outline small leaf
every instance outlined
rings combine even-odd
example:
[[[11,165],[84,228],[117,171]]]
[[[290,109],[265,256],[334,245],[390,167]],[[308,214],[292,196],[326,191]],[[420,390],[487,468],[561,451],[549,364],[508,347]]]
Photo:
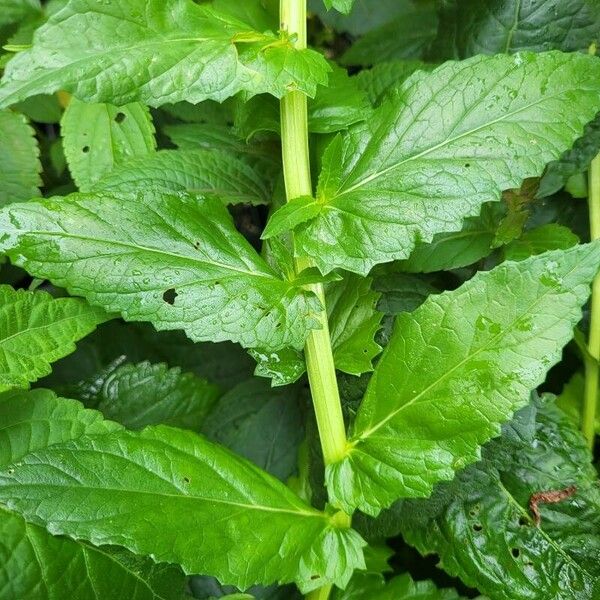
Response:
[[[120,312],[126,320],[149,321],[158,329],[183,329],[193,341],[236,341],[247,347],[280,348],[287,345],[301,347],[309,329],[318,326],[314,315],[320,305],[315,295],[279,278],[235,228],[225,207],[216,199],[146,193],[142,195],[97,193],[83,194],[8,206],[0,215],[0,245],[16,264],[24,267],[36,276],[47,278],[111,312]]]
[[[531,256],[539,254],[549,250],[567,249],[580,243],[578,237],[568,228],[562,225],[555,223],[550,223],[524,232],[518,239],[516,239],[504,248],[504,255],[507,260],[522,260]]]
[[[371,279],[357,276],[353,274],[347,274],[344,278],[337,281],[328,282],[325,286],[326,301],[332,348],[336,369],[352,375],[359,375],[373,370],[372,360],[381,352],[381,347],[374,338],[381,325],[384,314],[376,309],[380,294],[371,289]],[[268,353],[258,350],[250,352],[258,363],[254,374],[263,377],[270,377],[274,386],[288,385],[298,380],[306,370],[305,360],[302,352],[290,348],[274,353]]]
[[[160,426],[147,428],[138,433],[119,430],[103,435],[87,435],[31,452],[0,471],[0,501],[32,523],[45,526],[53,533],[91,542],[95,545],[120,545],[137,554],[152,555],[154,560],[181,564],[186,573],[203,572],[242,589],[256,583],[296,582],[304,593],[330,583],[344,587],[355,568],[364,568],[361,537],[353,531],[339,526],[334,517],[311,508],[280,482],[246,461],[190,432]]]
[[[584,440],[576,426],[551,403],[537,410],[530,410],[532,423],[514,430],[506,429],[503,437],[490,443],[484,450],[482,461],[460,473],[456,481],[440,486],[430,500],[402,502],[399,507],[397,522],[405,539],[423,554],[435,553],[439,556],[441,565],[451,575],[460,577],[465,583],[499,600],[515,600],[525,598],[576,598],[580,600],[594,600],[600,591],[600,565],[596,558],[600,551],[600,485]],[[576,493],[555,503],[539,504],[541,524],[535,527],[529,501],[536,493],[561,490],[571,485],[576,485]]]
[[[280,208],[270,217],[261,237],[265,240],[293,230],[298,225],[314,218],[321,212],[321,205],[310,196],[296,198],[285,204]]]
[[[477,57],[458,63],[446,63],[430,74],[420,72],[412,76],[394,97],[383,104],[365,126],[357,126],[346,136],[342,151],[332,161],[340,165],[342,178],[334,193],[328,193],[321,213],[316,219],[300,225],[296,231],[297,252],[312,257],[324,273],[339,267],[365,275],[375,264],[408,257],[417,242],[430,242],[435,234],[461,230],[464,218],[480,214],[482,203],[499,201],[503,190],[519,188],[525,179],[540,176],[547,163],[557,158],[582,134],[584,126],[600,109],[600,60],[592,56],[552,52],[540,54],[521,54],[513,56]],[[576,96],[578,111],[568,110]]]
[[[42,169],[39,159],[39,150],[34,131],[22,115],[10,111],[0,110],[0,163],[2,167],[2,176],[0,180],[0,207],[9,203],[21,201],[40,195],[39,188],[42,183],[40,173]]]
[[[111,102],[118,105],[139,101],[154,107],[185,100],[194,104],[209,99],[221,101],[242,91],[250,94],[271,93],[279,98],[293,88],[314,96],[317,85],[326,83],[328,66],[324,58],[314,50],[296,50],[291,42],[269,33],[258,33],[237,19],[217,12],[210,6],[200,6],[189,0],[111,0],[108,4],[90,0],[70,0],[64,9],[51,16],[46,24],[36,31],[32,48],[18,53],[7,65],[0,90],[0,108],[37,94],[65,90],[88,102]]]
[[[379,600],[461,600],[461,596],[454,589],[439,589],[431,580],[414,581],[408,573],[394,577],[386,583],[383,577],[367,573],[358,572],[353,577],[345,591],[335,590],[331,600],[361,600],[365,598],[375,597]]]
[[[72,97],[61,122],[64,150],[72,177],[81,191],[89,191],[98,180],[131,157],[148,155],[154,152],[156,145],[152,120],[148,108],[139,103],[131,103],[124,106],[116,106],[109,104],[87,104]]]
[[[600,242],[545,254],[516,263],[504,263],[489,272],[480,272],[457,290],[430,297],[415,311],[397,316],[394,332],[369,384],[351,433],[346,458],[328,467],[327,478],[331,499],[349,513],[356,508],[373,516],[399,498],[428,496],[437,482],[452,478],[457,470],[478,459],[481,445],[500,433],[500,426],[528,402],[531,391],[543,382],[548,369],[560,360],[563,346],[572,338],[573,328],[581,318],[581,306],[588,299],[590,285],[600,266]]]
[[[202,431],[208,438],[223,445],[251,461],[256,465],[285,482],[297,469],[299,447],[304,435],[304,427],[300,401],[300,389],[296,387],[281,389],[271,389],[267,381],[253,378],[238,385],[219,400],[203,424]]]
[[[248,161],[224,150],[209,150],[163,150],[147,156],[126,161],[122,166],[109,173],[96,183],[94,190],[122,192],[185,192],[196,195],[210,195],[220,199],[227,204],[268,204],[272,194],[269,179],[271,175],[265,165],[253,165]]]
[[[203,422],[220,395],[219,388],[190,373],[182,373],[180,368],[169,369],[165,364],[153,364],[143,362],[136,365],[132,364],[115,365],[114,368],[108,368],[86,385],[80,385],[82,399],[104,414],[106,418],[117,421],[130,429],[140,429],[148,425],[163,424],[199,431]]]
[[[464,267],[475,263],[491,253],[497,230],[504,212],[502,206],[493,204],[485,204],[480,215],[476,217],[469,217],[464,221],[462,230],[458,232],[436,234],[430,244],[417,244],[415,248],[408,259],[404,261],[399,261],[399,266],[402,270],[413,273],[427,273],[443,270],[449,270]]]
[[[325,7],[329,10],[333,8],[337,10],[342,13],[346,14],[350,12],[355,1],[356,0],[323,0]]]
[[[30,292],[22,290],[15,290],[3,284],[0,288],[0,392],[13,387],[26,387],[30,383],[51,372],[50,364],[74,351],[76,342],[94,330],[96,326],[107,319],[107,315],[101,310],[90,306],[82,300],[73,298],[53,298],[48,293],[40,291]]]

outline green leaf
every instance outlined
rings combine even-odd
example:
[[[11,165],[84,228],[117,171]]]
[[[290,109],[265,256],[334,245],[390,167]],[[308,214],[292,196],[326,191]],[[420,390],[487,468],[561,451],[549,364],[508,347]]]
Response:
[[[376,309],[380,294],[371,289],[371,279],[357,276],[353,274],[347,274],[342,280],[327,283],[325,287],[326,301],[333,354],[336,369],[352,375],[359,375],[373,370],[372,360],[381,352],[381,347],[374,338],[381,325],[384,314]],[[274,386],[288,385],[298,380],[306,370],[305,360],[302,352],[289,348],[275,353],[268,353],[258,350],[250,352],[258,363],[254,375],[272,378]]]
[[[387,94],[391,92],[402,84],[414,73],[420,70],[431,71],[439,65],[426,63],[418,60],[405,60],[401,61],[384,62],[377,64],[370,69],[365,69],[355,76],[356,81],[358,85],[367,95],[370,102],[373,107],[379,106]]]
[[[357,0],[354,4],[353,9],[349,15],[344,15],[337,12],[327,12],[323,5],[322,0],[310,0],[310,8],[317,12],[324,23],[339,32],[347,32],[355,36],[363,34],[387,23],[390,19],[408,12],[413,8],[412,0],[378,0],[375,4],[370,0]]]
[[[351,10],[355,0],[323,0],[325,7],[329,10],[333,8],[340,12],[344,14],[348,14]]]
[[[374,264],[407,257],[417,241],[430,242],[436,233],[459,231],[465,218],[479,214],[483,203],[500,200],[502,190],[520,187],[525,179],[540,175],[548,162],[555,159],[581,135],[584,126],[600,109],[600,61],[592,56],[551,52],[543,54],[520,54],[513,56],[478,57],[458,63],[446,63],[430,74],[416,73],[402,86],[396,96],[382,105],[366,125],[353,128],[336,158],[341,170],[341,179],[336,191],[325,198],[323,210],[317,218],[296,228],[297,253],[312,256],[324,273],[339,267],[365,275]],[[576,100],[578,111],[568,109]]]
[[[418,273],[422,272],[426,273],[443,270],[449,270],[472,265],[492,252],[494,242],[503,211],[503,206],[492,204],[485,204],[480,215],[476,217],[469,217],[464,220],[462,230],[457,232],[436,234],[430,244],[417,244],[410,256],[407,260],[399,262],[399,267],[408,272]]]
[[[30,453],[86,435],[101,435],[122,429],[120,425],[104,420],[99,412],[86,409],[78,402],[57,397],[51,390],[37,389],[32,391],[14,390],[0,394],[0,415],[3,426],[0,432],[0,466],[5,466],[19,461]]]
[[[369,104],[366,95],[359,86],[355,78],[349,77],[346,70],[332,64],[332,71],[329,75],[329,80],[327,86],[318,86],[316,97],[308,102],[308,123],[309,131],[322,134],[333,133],[343,130],[354,124],[369,119]]]
[[[522,260],[528,257],[542,253],[549,250],[565,249],[578,245],[579,239],[568,227],[555,223],[550,223],[524,232],[517,240],[515,240],[504,248],[504,255],[507,260]]]
[[[100,326],[94,333],[79,342],[76,352],[54,364],[52,374],[41,382],[42,386],[60,390],[61,395],[78,398],[85,402],[95,402],[93,381],[98,378],[98,373],[126,362],[135,363],[146,361],[153,363],[163,362],[172,367],[179,367],[185,372],[190,372],[219,386],[221,391],[227,391],[250,376],[255,364],[241,347],[229,342],[215,343],[193,343],[180,331],[165,331],[157,332],[153,326],[143,323],[125,323],[119,320],[114,320]]]
[[[321,212],[321,205],[313,198],[309,196],[304,196],[291,200],[278,209],[269,219],[261,237],[263,239],[269,239],[286,233],[292,230],[298,225],[314,218]]]
[[[339,526],[335,517],[310,508],[283,484],[248,462],[190,432],[159,426],[147,428],[139,433],[120,430],[104,435],[88,435],[29,453],[0,472],[0,501],[32,523],[45,526],[53,533],[90,541],[95,545],[116,544],[142,555],[152,555],[153,560],[180,563],[186,573],[203,572],[242,589],[255,583],[296,582],[303,592],[331,583],[344,587],[355,568],[363,568],[362,540],[354,531]]]
[[[352,430],[346,457],[328,467],[327,478],[331,500],[349,512],[356,508],[373,516],[399,498],[428,496],[437,482],[453,478],[454,472],[479,459],[480,446],[500,433],[500,426],[529,401],[530,392],[544,381],[547,370],[560,360],[563,346],[572,338],[573,328],[581,318],[581,307],[589,295],[589,286],[600,266],[600,243],[543,254],[518,263],[504,263],[489,272],[480,272],[457,290],[430,297],[415,311],[397,316],[394,332],[370,382]]]
[[[356,78],[349,77],[347,71],[330,62],[331,71],[327,85],[318,86],[316,96],[308,100],[308,130],[312,133],[326,134],[348,129],[351,125],[368,119],[370,112],[369,102],[365,93],[359,86]],[[280,115],[279,104],[274,97],[266,98],[262,96],[247,101],[243,99],[238,103],[235,118],[235,129],[240,136],[249,141],[260,134],[273,133],[280,135]]]
[[[594,1],[586,0],[505,0],[501,2],[494,0],[449,0],[444,3],[441,11],[438,37],[432,45],[432,56],[443,59],[463,59],[479,54],[490,54],[514,52],[524,50],[538,52],[555,49],[565,51],[587,50],[592,42],[597,42],[600,34],[600,5]]]
[[[64,150],[72,177],[81,191],[88,191],[106,174],[132,157],[149,155],[153,153],[156,147],[153,124],[148,108],[139,103],[132,103],[122,106],[100,103],[90,105],[72,97],[61,122]]]
[[[165,150],[143,157],[126,161],[121,167],[114,170],[98,181],[93,189],[111,192],[161,192],[165,193],[184,192],[196,195],[209,195],[220,199],[227,204],[267,204],[272,196],[271,183],[272,176],[265,164],[254,166],[248,161],[228,151],[212,149],[210,150]]]
[[[107,4],[91,0],[71,0],[65,8],[52,16],[35,34],[32,48],[18,53],[7,65],[0,91],[0,106],[6,106],[32,95],[63,89],[88,102],[109,102],[119,105],[140,101],[153,107],[185,100],[194,104],[209,99],[221,101],[242,91],[252,94],[270,93],[280,97],[293,88],[314,96],[317,84],[326,84],[328,67],[324,57],[312,50],[296,50],[288,39],[256,32],[237,19],[216,12],[211,6],[194,4],[191,0],[112,0]]]
[[[281,480],[286,481],[297,469],[299,447],[304,435],[304,427],[300,401],[300,391],[299,387],[271,388],[265,380],[253,378],[240,384],[219,399],[203,425],[202,431],[208,438],[225,446]]]
[[[14,263],[27,269],[33,276],[48,278],[56,285],[67,288],[74,295],[83,295],[93,304],[102,306],[112,312],[120,312],[126,320],[149,321],[158,329],[182,329],[194,341],[236,341],[247,347],[280,348],[287,345],[302,347],[309,328],[318,326],[314,314],[320,306],[315,296],[279,278],[235,229],[227,209],[215,199],[147,193],[142,195],[110,194],[75,194],[65,197],[13,205],[0,212],[0,243]]]
[[[183,598],[184,580],[178,568],[162,565],[155,565],[151,560],[135,557],[126,552],[88,546],[65,538],[53,537],[43,528],[26,522],[23,518],[0,507],[0,561],[3,567],[0,571],[0,589],[5,600],[19,600],[26,598],[61,600],[66,597],[81,600],[111,598],[115,588],[138,600],[173,600]],[[31,452],[86,435],[100,435],[120,429],[117,424],[102,420],[100,413],[84,409],[75,401],[58,398],[49,390],[35,390],[4,393],[0,395],[0,415],[3,426],[0,432],[0,465],[4,466],[17,461]],[[79,585],[73,587],[73,581],[80,581]]]
[[[596,558],[600,550],[600,491],[599,482],[584,440],[574,424],[550,403],[537,412],[537,422],[504,435],[484,449],[484,460],[460,473],[455,482],[441,486],[430,500],[403,502],[398,517],[403,536],[423,554],[436,553],[446,571],[497,600],[516,600],[544,598],[594,600],[600,591],[600,564]],[[558,502],[538,505],[541,516],[540,526],[536,528],[529,504],[535,493],[563,490],[572,484],[576,486],[575,494]]]
[[[382,26],[368,32],[356,41],[342,57],[341,62],[346,65],[362,65],[366,66],[384,62],[405,59],[420,59],[437,34],[437,21],[435,3],[429,0],[407,4],[405,10]]]
[[[63,112],[58,98],[55,93],[54,95],[41,95],[33,96],[17,104],[14,108],[19,112],[27,116],[32,121],[47,124],[55,124],[60,122]]]
[[[349,274],[343,280],[326,285],[326,293],[329,322],[333,351],[336,368],[348,374],[357,375],[374,370],[372,361],[381,351],[381,346],[373,340],[380,326],[384,314],[375,310],[381,294],[371,289],[371,279],[359,277]]]
[[[35,17],[41,13],[42,8],[39,0],[0,0],[0,26],[5,26],[20,22],[27,18]]]
[[[227,14],[250,26],[257,31],[277,30],[279,26],[279,16],[278,12],[279,6],[277,0],[244,0],[244,2],[239,2],[239,0],[213,0],[213,5],[215,9],[221,13]]]
[[[362,600],[375,597],[379,600],[461,600],[461,596],[453,589],[440,589],[430,580],[414,581],[409,573],[394,577],[387,584],[381,576],[359,572],[354,575],[345,591],[335,589],[331,600]]]
[[[129,429],[140,429],[148,425],[162,424],[199,431],[204,420],[214,405],[220,394],[219,388],[190,373],[182,373],[179,367],[170,369],[164,364],[152,364],[146,361],[138,364],[126,364],[118,365],[118,361],[86,384],[80,386],[82,400],[103,413],[105,417],[119,422]]]
[[[0,589],[5,600],[20,600],[26,598],[41,600],[104,600],[114,597],[116,590],[123,597],[134,600],[184,600],[185,579],[177,566],[155,565],[151,559],[143,559],[123,551],[116,552],[106,548],[97,548],[62,537],[54,537],[41,527],[27,523],[23,518],[0,507],[0,557],[3,567],[0,571]]]
[[[55,299],[46,292],[39,291],[31,292],[13,289],[9,286],[0,285],[0,392],[13,387],[26,387],[30,383],[51,372],[50,364],[75,350],[75,342],[92,332],[98,324],[106,320],[107,316],[102,310],[92,307],[80,299],[68,298]]]
[[[574,176],[587,170],[592,160],[600,152],[600,118],[597,118],[586,126],[583,136],[575,142],[573,148],[564,153],[560,159],[549,164],[540,182],[537,198],[542,198],[557,193]]]
[[[25,200],[40,195],[39,188],[42,183],[40,173],[42,169],[39,159],[39,150],[34,130],[22,115],[10,111],[2,110],[0,114],[0,163],[2,167],[2,176],[0,180],[0,206],[19,201]]]
[[[216,125],[212,123],[189,123],[183,124],[168,125],[164,127],[164,132],[180,150],[212,149],[223,150],[242,154],[246,153],[251,154],[262,154],[253,146],[248,144],[231,130],[233,128],[223,125]]]

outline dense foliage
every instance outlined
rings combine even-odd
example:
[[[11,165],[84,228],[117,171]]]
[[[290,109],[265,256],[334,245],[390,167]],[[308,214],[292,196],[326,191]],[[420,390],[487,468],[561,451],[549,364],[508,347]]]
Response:
[[[595,451],[600,363],[600,114],[600,0],[313,0],[201,0],[0,0],[0,502],[0,600],[182,600],[186,598],[353,600],[600,600],[600,488]]]

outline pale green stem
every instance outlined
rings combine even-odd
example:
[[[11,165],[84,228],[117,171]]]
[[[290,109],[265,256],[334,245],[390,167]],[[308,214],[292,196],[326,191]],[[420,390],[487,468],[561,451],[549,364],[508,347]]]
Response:
[[[600,372],[599,368],[600,354],[600,273],[593,282],[592,291],[590,327],[588,346],[590,358],[584,361],[585,367],[585,382],[584,405],[582,421],[582,429],[590,448],[593,447],[595,436],[595,426],[599,392]],[[600,154],[591,163],[589,174],[589,201],[590,231],[592,240],[600,239]]]
[[[331,344],[323,287],[320,283],[309,287],[321,301],[322,309],[317,316],[322,328],[310,331],[305,348],[305,358],[324,459],[326,465],[340,460],[345,455],[347,444],[345,429],[338,388]],[[303,93],[294,91],[286,95],[281,102],[281,127],[283,164],[287,201],[303,196],[313,196],[310,168],[308,137],[307,98]],[[306,48],[306,0],[281,0],[280,7],[281,30],[297,35],[296,48]],[[296,268],[298,272],[313,265],[309,259],[302,257],[296,259]]]
[[[325,465],[339,461],[346,454],[347,442],[330,337],[324,289],[320,283],[308,287],[318,296],[322,308],[317,317],[322,328],[310,331],[305,346],[305,359]],[[313,195],[310,167],[308,133],[307,98],[302,92],[292,91],[281,100],[281,127],[283,166],[287,200]],[[280,0],[280,25],[282,30],[297,36],[296,47],[302,49],[307,47],[306,22],[306,0]],[[307,595],[307,600],[327,600],[332,587],[328,585],[311,592]],[[294,261],[297,272],[313,266],[312,261],[305,257],[299,257]],[[350,517],[338,512],[338,522],[350,527]]]

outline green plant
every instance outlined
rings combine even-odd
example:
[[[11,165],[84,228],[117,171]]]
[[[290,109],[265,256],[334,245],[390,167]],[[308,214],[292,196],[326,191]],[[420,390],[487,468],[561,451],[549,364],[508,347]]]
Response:
[[[592,454],[596,434],[600,321],[600,143],[600,61],[593,45],[600,33],[600,5],[594,0],[378,1],[324,0],[307,9],[306,0],[0,0],[0,30],[5,50],[0,98],[0,480],[0,598],[293,598],[302,593],[312,600],[463,598],[480,593],[494,599],[599,599],[600,592],[600,488]],[[424,555],[437,554],[449,578],[408,547]]]

